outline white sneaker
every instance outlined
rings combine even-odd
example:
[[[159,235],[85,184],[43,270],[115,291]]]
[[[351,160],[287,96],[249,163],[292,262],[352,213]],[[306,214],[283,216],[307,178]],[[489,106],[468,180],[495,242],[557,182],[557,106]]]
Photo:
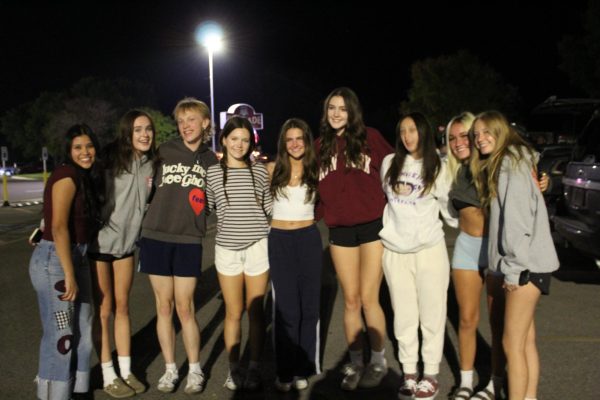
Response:
[[[308,388],[308,381],[306,378],[302,377],[294,377],[293,383],[293,387],[297,390],[304,390]]]
[[[170,393],[174,391],[176,385],[179,380],[179,378],[177,370],[171,370],[167,369],[163,376],[159,380],[157,387],[159,391],[166,393]]]
[[[232,391],[234,391],[238,390],[242,388],[243,378],[241,373],[239,369],[237,369],[232,372],[233,371],[229,371],[228,375],[225,382],[223,386],[228,389]]]
[[[205,382],[205,377],[203,372],[198,373],[194,372],[189,372],[187,376],[187,382],[184,391],[188,394],[193,394],[202,392],[204,390]]]

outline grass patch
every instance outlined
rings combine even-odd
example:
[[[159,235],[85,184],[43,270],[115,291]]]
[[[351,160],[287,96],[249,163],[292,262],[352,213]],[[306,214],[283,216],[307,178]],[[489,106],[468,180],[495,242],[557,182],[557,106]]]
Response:
[[[40,173],[36,173],[20,174],[16,176],[21,177],[33,179],[39,179],[39,180],[43,179],[43,172],[38,172]],[[48,173],[48,175],[49,177],[50,173]]]

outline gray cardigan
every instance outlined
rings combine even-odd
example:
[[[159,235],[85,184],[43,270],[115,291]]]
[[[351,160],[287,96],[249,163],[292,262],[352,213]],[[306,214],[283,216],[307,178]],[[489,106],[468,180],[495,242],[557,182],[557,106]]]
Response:
[[[90,252],[96,253],[109,254],[117,257],[121,257],[134,252],[136,248],[136,243],[139,237],[142,221],[152,186],[152,179],[153,169],[152,164],[145,156],[141,159],[133,160],[130,165],[130,172],[124,172],[113,178],[111,182],[107,182],[107,187],[111,192],[108,197],[110,200],[105,207],[109,209],[110,215],[106,224],[98,233],[97,240],[91,243]]]
[[[549,273],[559,268],[559,262],[551,236],[547,211],[543,197],[537,185],[532,176],[532,167],[534,163],[532,157],[526,153],[526,156],[517,163],[507,156],[503,159],[498,181],[497,196],[491,204],[489,227],[489,268],[494,271],[500,271],[505,274],[505,282],[511,284],[518,284],[519,276],[522,271],[528,269],[532,272],[539,273]],[[516,148],[511,148],[512,152],[516,153]]]

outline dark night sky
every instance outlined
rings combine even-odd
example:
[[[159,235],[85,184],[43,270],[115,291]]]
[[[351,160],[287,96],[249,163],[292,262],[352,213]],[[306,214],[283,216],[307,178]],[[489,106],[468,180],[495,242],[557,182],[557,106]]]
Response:
[[[519,88],[525,110],[554,94],[569,96],[582,95],[569,87],[566,76],[558,71],[557,43],[564,34],[579,32],[586,0],[559,1],[549,0],[541,7],[521,1],[508,0],[483,6],[481,1],[461,2],[413,1],[413,5],[395,1],[400,10],[394,10],[389,1],[345,2],[280,1],[276,2],[209,0],[159,2],[155,5],[123,1],[46,2],[52,4],[40,5],[32,2],[5,0],[0,7],[0,112],[37,97],[40,92],[63,90],[84,76],[136,78],[155,86],[162,112],[169,113],[178,99],[186,95],[196,96],[210,104],[207,55],[194,42],[193,31],[202,20],[212,19],[221,23],[226,33],[226,52],[214,56],[216,115],[235,102],[249,103],[264,114],[267,135],[275,134],[283,121],[292,116],[304,117],[316,129],[322,100],[331,89],[342,85],[352,87],[361,98],[367,124],[377,127],[389,136],[397,106],[405,98],[410,82],[409,69],[412,61],[451,53],[466,48],[504,76],[507,82]]]

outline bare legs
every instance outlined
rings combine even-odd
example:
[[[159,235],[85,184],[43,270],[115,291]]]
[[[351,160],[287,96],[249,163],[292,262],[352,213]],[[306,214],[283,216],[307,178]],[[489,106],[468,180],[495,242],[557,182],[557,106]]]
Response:
[[[480,299],[483,286],[483,280],[479,271],[470,270],[454,269],[452,272],[452,277],[459,309],[459,329],[458,333],[459,349],[460,369],[464,371],[473,371],[476,352],[476,334],[480,316]]]
[[[383,276],[382,263],[383,246],[379,240],[352,247],[330,246],[331,256],[343,291],[345,308],[344,315],[344,327],[350,350],[362,350],[361,334],[363,325],[362,320],[361,309],[364,313],[371,346],[374,351],[380,351],[384,348],[385,328],[385,318],[379,302],[379,292]]]
[[[250,361],[259,361],[264,341],[265,329],[263,302],[268,282],[268,272],[256,276],[248,276],[243,273],[235,276],[229,276],[218,273],[218,277],[226,308],[226,313],[224,325],[224,336],[225,346],[231,363],[238,363],[240,356],[241,332],[241,320],[244,309],[247,311],[249,320],[249,335]],[[245,288],[245,299],[244,296],[244,286]]]
[[[174,308],[182,325],[182,333],[185,350],[190,364],[199,362],[200,340],[199,328],[195,316],[194,295],[197,278],[193,277],[186,277],[149,275],[156,299],[157,317],[157,334],[165,362],[169,364],[175,363],[175,333],[172,320]]]
[[[502,287],[504,280],[503,275],[495,275],[492,273],[488,273],[486,278],[487,300],[489,319],[491,330],[492,340],[491,349],[492,375],[503,378],[505,375],[506,360],[502,344],[502,340],[504,328],[505,302],[505,293]]]
[[[110,321],[114,311],[114,339],[118,357],[130,356],[131,333],[129,313],[129,295],[133,279],[133,257],[128,257],[124,259],[117,260],[112,263],[97,261],[91,261],[94,279],[94,288],[96,308],[96,318],[95,331],[96,345],[101,363],[112,361],[111,348]]]
[[[506,300],[505,323],[503,339],[503,344],[507,359],[509,390],[509,399],[535,398],[537,394],[537,385],[539,377],[539,362],[535,338],[534,314],[536,306],[540,296],[540,292],[531,282],[513,291],[506,292]]]

